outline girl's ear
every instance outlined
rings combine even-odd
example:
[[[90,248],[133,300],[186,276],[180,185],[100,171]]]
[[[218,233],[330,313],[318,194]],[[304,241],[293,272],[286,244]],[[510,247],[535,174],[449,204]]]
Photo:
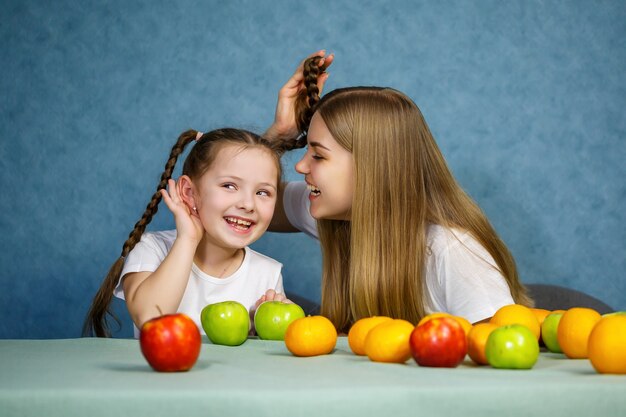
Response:
[[[178,183],[178,187],[179,198],[186,204],[192,214],[194,211],[194,207],[196,207],[196,194],[194,185],[191,180],[187,175],[184,175],[179,178]]]

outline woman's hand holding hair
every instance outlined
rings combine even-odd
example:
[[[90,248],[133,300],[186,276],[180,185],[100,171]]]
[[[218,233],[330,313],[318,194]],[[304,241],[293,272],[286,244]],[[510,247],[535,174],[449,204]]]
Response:
[[[163,200],[174,216],[177,230],[177,239],[181,238],[188,239],[196,244],[200,242],[204,234],[204,228],[197,213],[193,212],[182,199],[180,195],[180,190],[178,184],[172,179],[168,179],[168,190],[162,189],[161,193]]]
[[[268,140],[296,138],[299,133],[296,121],[295,106],[300,93],[305,87],[303,70],[306,59],[316,56],[320,56],[319,65],[321,72],[318,78],[318,87],[321,95],[322,90],[325,83],[328,78],[328,73],[324,72],[332,63],[334,58],[333,54],[326,55],[325,50],[321,50],[310,55],[300,63],[293,75],[279,91],[274,123],[269,128],[264,135]]]

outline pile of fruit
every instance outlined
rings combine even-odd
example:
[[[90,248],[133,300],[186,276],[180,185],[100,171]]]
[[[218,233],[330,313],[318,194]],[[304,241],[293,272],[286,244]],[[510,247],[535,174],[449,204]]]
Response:
[[[412,356],[419,366],[436,367],[456,367],[468,356],[475,364],[507,369],[531,369],[539,359],[540,346],[555,354],[563,354],[570,359],[588,359],[598,373],[626,374],[626,311],[602,315],[592,309],[584,308],[550,311],[513,304],[500,308],[489,321],[473,325],[464,318],[446,313],[435,313],[425,316],[416,326],[405,320],[379,316],[363,318],[354,323],[348,332],[348,344],[354,354],[365,356],[376,362],[406,363]],[[246,341],[253,321],[258,337],[264,340],[283,340],[288,350],[295,356],[304,357],[329,354],[334,351],[337,340],[337,332],[331,321],[322,316],[306,316],[298,305],[278,302],[266,302],[260,305],[252,320],[245,306],[233,301],[227,301],[206,306],[201,313],[202,326],[211,343],[236,347]],[[201,340],[200,333],[193,320],[183,314],[163,315],[147,322],[141,329],[140,344],[142,352],[150,365],[157,371],[187,371],[194,365],[200,353]]]
[[[544,346],[550,352],[562,354],[571,359],[588,359],[598,373],[626,374],[626,312],[609,313],[603,316],[590,308],[572,308],[568,310],[549,311],[512,304],[500,308],[489,321],[472,325],[464,318],[444,313],[434,313],[426,316],[415,327],[405,320],[396,320],[386,317],[374,317],[364,318],[354,323],[348,335],[349,346],[356,355],[367,355],[371,361],[404,363],[412,356],[419,366],[442,367],[457,367],[468,354],[472,361],[479,365],[489,365],[495,368],[514,369],[531,369],[539,359],[540,346]]]

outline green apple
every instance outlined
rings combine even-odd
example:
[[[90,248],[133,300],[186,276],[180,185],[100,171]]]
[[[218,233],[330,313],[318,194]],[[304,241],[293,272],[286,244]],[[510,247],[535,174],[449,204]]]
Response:
[[[256,311],[254,317],[254,323],[257,335],[262,339],[267,340],[284,340],[285,333],[290,323],[299,318],[305,317],[305,313],[299,305],[292,303],[285,303],[278,301],[266,301],[259,306]]]
[[[507,325],[502,326],[492,331],[487,340],[485,348],[486,357],[489,364],[494,368],[513,369],[531,369],[537,361],[539,356],[539,347],[538,340],[535,334],[525,326],[518,324]]]
[[[602,317],[612,316],[617,315],[626,315],[626,311],[614,311],[616,312],[607,313],[602,315]]]
[[[203,329],[211,342],[215,344],[231,346],[236,346],[240,345],[247,339],[250,327],[250,319],[248,310],[241,304],[235,301],[225,301],[205,306],[201,312],[201,321]]]
[[[563,314],[562,312],[556,312],[548,315],[544,320],[541,326],[541,333],[543,341],[546,347],[550,352],[557,353],[564,353],[560,347],[557,336],[558,332],[558,326],[560,321]]]

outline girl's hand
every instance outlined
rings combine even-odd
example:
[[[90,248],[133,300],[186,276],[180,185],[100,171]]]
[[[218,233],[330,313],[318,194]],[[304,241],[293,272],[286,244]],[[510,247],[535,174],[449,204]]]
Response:
[[[274,123],[265,133],[265,137],[271,140],[281,138],[296,138],[299,132],[296,123],[295,106],[296,100],[301,90],[304,89],[304,82],[303,65],[305,60],[314,56],[318,56],[322,57],[319,63],[320,70],[324,71],[332,64],[334,57],[333,53],[327,56],[325,50],[321,50],[312,54],[300,63],[295,72],[283,87],[279,91]],[[328,77],[328,73],[322,72],[318,78],[318,84],[320,96],[324,85]]]
[[[199,216],[186,205],[181,198],[177,184],[172,178],[168,182],[168,190],[162,188],[161,193],[163,200],[174,216],[177,230],[177,238],[187,238],[198,244],[202,238],[204,233],[204,229]]]
[[[255,304],[253,308],[249,312],[251,324],[251,329],[249,333],[251,336],[256,334],[254,327],[254,318],[256,311],[261,304],[267,301],[279,301],[288,304],[294,303],[283,294],[279,293],[272,289],[268,289],[265,294],[258,299]]]
[[[285,296],[285,295],[281,293],[277,293],[274,289],[268,289],[264,295],[259,298],[256,302],[252,312],[256,311],[256,310],[263,302],[270,301],[278,301],[289,304],[294,303]]]

